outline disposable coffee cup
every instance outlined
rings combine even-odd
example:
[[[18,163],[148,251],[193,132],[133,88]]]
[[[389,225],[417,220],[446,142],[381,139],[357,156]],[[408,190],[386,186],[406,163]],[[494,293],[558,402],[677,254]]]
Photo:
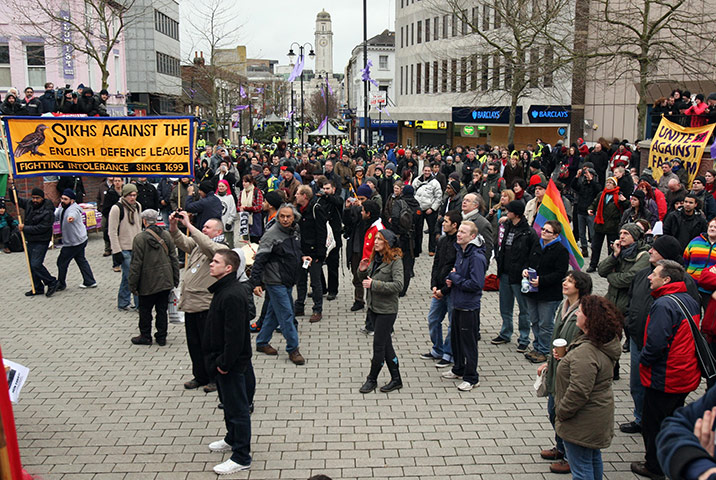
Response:
[[[566,354],[567,346],[567,342],[565,339],[559,338],[554,340],[553,345],[555,349],[557,354],[561,358],[565,356]]]

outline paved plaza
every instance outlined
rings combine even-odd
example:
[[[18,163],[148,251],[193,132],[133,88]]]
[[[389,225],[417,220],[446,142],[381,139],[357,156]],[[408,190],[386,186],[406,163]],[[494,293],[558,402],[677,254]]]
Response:
[[[309,325],[307,316],[299,318],[300,348],[308,363],[297,367],[289,361],[282,336],[274,336],[272,343],[280,352],[278,358],[255,353],[253,362],[258,382],[252,419],[252,470],[221,478],[303,480],[319,472],[336,479],[556,479],[570,476],[549,474],[549,462],[539,458],[540,449],[553,447],[553,432],[547,419],[546,399],[536,398],[533,388],[536,367],[515,351],[516,343],[496,347],[490,344],[500,325],[497,291],[483,294],[479,360],[480,386],[468,393],[458,392],[455,382],[442,379],[432,363],[417,356],[429,350],[426,315],[429,303],[429,274],[433,259],[424,254],[416,262],[416,275],[406,298],[401,299],[394,341],[401,365],[404,386],[401,391],[363,395],[357,392],[369,369],[372,338],[359,333],[365,312],[349,312],[352,302],[349,272],[344,268],[338,300],[324,303],[323,321]],[[192,378],[183,325],[170,324],[167,346],[134,346],[129,339],[138,333],[136,313],[118,312],[116,299],[120,276],[111,269],[111,258],[102,258],[103,244],[100,236],[92,233],[87,254],[100,287],[91,291],[77,288],[82,279],[74,263],[70,268],[67,290],[51,298],[23,296],[30,287],[23,253],[1,256],[4,297],[0,339],[5,357],[28,366],[32,371],[14,411],[23,463],[28,472],[48,480],[216,479],[211,468],[229,455],[208,452],[207,444],[222,437],[224,429],[222,412],[217,409],[217,395],[185,390],[182,383]],[[634,479],[628,464],[644,457],[641,436],[621,434],[617,429],[611,447],[603,452],[605,479]],[[617,424],[631,419],[631,400],[628,390],[628,356],[622,356],[620,381],[615,382]],[[58,250],[50,250],[45,263],[54,275]],[[606,293],[606,282],[593,274],[598,295]],[[378,385],[389,379],[385,368]]]

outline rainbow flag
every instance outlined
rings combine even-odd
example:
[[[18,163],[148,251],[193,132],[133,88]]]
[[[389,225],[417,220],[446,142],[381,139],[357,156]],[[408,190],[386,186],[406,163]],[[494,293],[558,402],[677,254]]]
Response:
[[[559,238],[561,243],[565,246],[569,253],[570,257],[570,264],[574,270],[580,270],[584,263],[581,251],[574,237],[573,232],[560,193],[553,180],[550,180],[541,205],[537,213],[534,224],[534,228],[539,235],[546,221],[554,220],[560,223],[562,227],[562,232]]]

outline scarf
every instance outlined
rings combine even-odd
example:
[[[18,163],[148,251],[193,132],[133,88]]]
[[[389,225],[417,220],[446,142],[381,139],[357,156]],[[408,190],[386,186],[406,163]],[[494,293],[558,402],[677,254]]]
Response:
[[[634,243],[625,248],[621,250],[620,255],[621,258],[630,258],[634,257],[636,250],[637,252],[638,246],[638,242],[635,241]]]
[[[223,183],[227,188],[226,194],[231,195],[231,188],[228,181],[224,179],[222,179],[217,182],[217,189],[215,190],[215,194],[219,194],[218,188],[218,184],[222,184]]]
[[[119,201],[126,210],[127,215],[126,216],[130,225],[135,225],[135,218],[134,216],[137,211],[137,204],[131,205],[126,201],[125,197],[121,197]]]
[[[519,193],[515,192],[515,199],[517,200],[521,200],[523,198],[525,191],[521,189]]]
[[[240,198],[240,206],[245,207],[253,207],[254,186],[251,185],[243,190],[242,190]],[[249,225],[253,225],[253,215],[249,215]]]
[[[225,243],[225,236],[223,233],[216,236],[211,239],[214,243]]]
[[[596,215],[595,219],[595,223],[600,225],[604,224],[604,218],[603,214],[605,205],[610,198],[612,198],[611,196],[618,197],[619,193],[619,188],[618,186],[613,189],[609,190],[605,189],[602,193],[599,201]],[[614,204],[618,205],[617,200]],[[608,194],[610,196],[611,197],[607,198]]]

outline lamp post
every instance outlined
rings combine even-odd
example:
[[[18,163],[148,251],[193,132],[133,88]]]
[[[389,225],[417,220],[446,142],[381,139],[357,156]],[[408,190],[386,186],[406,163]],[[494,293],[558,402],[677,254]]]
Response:
[[[287,55],[292,64],[295,57],[293,46],[296,45],[299,49],[299,62],[303,58],[305,62],[304,51],[305,48],[309,48],[308,56],[312,59],[315,57],[314,49],[312,44],[308,42],[302,45],[296,42],[292,42],[289,51]],[[304,102],[303,71],[301,71],[300,79],[301,97],[301,143],[304,143]]]

